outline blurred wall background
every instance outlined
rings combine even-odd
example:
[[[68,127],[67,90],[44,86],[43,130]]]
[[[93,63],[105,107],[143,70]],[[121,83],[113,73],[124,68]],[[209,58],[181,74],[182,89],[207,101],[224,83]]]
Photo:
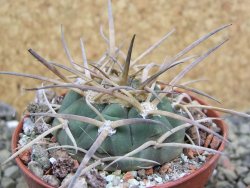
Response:
[[[231,39],[226,44],[194,69],[183,81],[202,78],[208,78],[210,82],[197,83],[193,86],[206,92],[221,100],[224,107],[242,110],[250,109],[250,10],[250,0],[223,0],[219,1],[205,0],[200,1],[190,0],[157,0],[153,1],[145,0],[121,0],[113,2],[113,12],[115,19],[115,23],[117,42],[125,44],[123,50],[126,51],[132,35],[137,34],[133,57],[137,57],[140,53],[172,29],[176,27],[176,32],[160,47],[152,54],[143,59],[143,63],[157,62],[161,63],[166,56],[170,58],[186,46],[203,35],[224,24],[233,23],[231,27],[217,34],[193,50],[191,54],[201,54],[227,37]],[[78,0],[74,1],[68,0],[56,0],[52,1],[40,0],[33,1],[25,0],[0,0],[0,71],[12,71],[36,74],[47,76],[53,76],[28,53],[27,49],[32,48],[45,58],[59,63],[68,64],[61,44],[60,33],[60,24],[64,25],[66,38],[73,56],[77,62],[81,62],[80,37],[84,37],[88,59],[97,60],[107,48],[99,33],[100,24],[104,26],[104,31],[108,34],[107,19],[107,1]],[[0,75],[0,100],[10,104],[17,108],[20,114],[35,93],[24,91],[24,88],[32,87],[39,82],[33,80]],[[179,68],[167,73],[162,79],[169,80],[181,69]]]

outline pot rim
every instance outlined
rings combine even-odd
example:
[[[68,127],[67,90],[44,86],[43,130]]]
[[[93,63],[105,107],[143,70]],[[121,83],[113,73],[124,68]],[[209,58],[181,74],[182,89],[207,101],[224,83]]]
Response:
[[[191,179],[208,169],[212,164],[216,163],[218,159],[221,156],[218,153],[211,156],[208,161],[207,161],[198,169],[193,172],[182,177],[174,181],[167,182],[162,184],[159,184],[152,187],[156,187],[155,188],[159,186],[160,188],[161,186],[168,187],[173,187],[178,185]],[[32,179],[37,183],[41,185],[46,188],[54,188],[54,187],[48,184],[41,179],[37,176],[33,174],[21,160],[18,156],[15,159],[16,163],[24,174],[28,177]],[[19,138],[19,133],[22,133],[23,118],[19,123],[12,136],[11,148],[13,153],[16,151],[17,145]],[[220,120],[214,120],[216,123],[221,129],[223,138],[227,139],[228,135],[228,127],[224,121]],[[206,114],[210,117],[220,117],[219,113],[213,110],[207,110]],[[225,140],[224,142],[223,140],[218,149],[218,151],[223,151],[225,147]],[[195,97],[194,98],[191,94],[192,99],[197,100],[200,104],[205,105],[207,104],[200,99]]]

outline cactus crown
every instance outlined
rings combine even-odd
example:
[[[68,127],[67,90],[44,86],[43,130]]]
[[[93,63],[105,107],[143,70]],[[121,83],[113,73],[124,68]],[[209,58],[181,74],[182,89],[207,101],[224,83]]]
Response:
[[[54,131],[59,142],[64,146],[72,145],[76,151],[85,149],[85,154],[75,176],[69,186],[73,187],[76,178],[90,168],[98,166],[104,162],[108,166],[100,167],[111,170],[118,167],[123,170],[129,170],[163,163],[171,160],[182,152],[181,148],[188,147],[219,153],[217,151],[199,146],[184,144],[185,128],[192,126],[210,133],[223,140],[222,136],[212,131],[202,124],[213,118],[193,119],[189,109],[195,107],[223,111],[249,117],[248,115],[216,107],[189,104],[185,101],[191,100],[187,94],[177,92],[172,88],[179,88],[202,95],[214,100],[216,99],[203,92],[178,83],[181,78],[196,65],[227,41],[226,39],[200,56],[182,57],[209,37],[230,25],[225,25],[207,34],[191,44],[181,51],[170,60],[158,65],[153,63],[147,64],[138,64],[146,55],[150,53],[171,35],[175,30],[171,31],[135,59],[131,59],[135,35],[133,35],[127,54],[116,46],[114,25],[110,0],[108,0],[109,30],[109,37],[106,37],[101,28],[101,34],[108,46],[108,50],[96,63],[89,63],[86,56],[83,40],[80,39],[83,60],[83,64],[76,64],[71,56],[65,40],[63,28],[61,28],[63,46],[71,67],[47,61],[32,49],[28,50],[34,57],[56,75],[60,79],[53,79],[36,75],[8,72],[1,72],[0,74],[6,74],[27,77],[40,80],[47,84],[37,88],[31,88],[26,90],[41,90],[49,110],[48,113],[31,113],[30,116],[46,116],[55,117],[53,127],[15,153],[9,160],[13,158],[40,139]],[[44,89],[59,87],[69,89],[58,111],[48,102]],[[164,83],[157,80],[160,75],[175,66],[192,60],[193,61],[170,82]],[[156,67],[157,72],[149,76],[149,70]],[[67,71],[72,75],[68,76],[61,73],[60,68]],[[113,162],[107,164],[108,160]],[[199,139],[199,130],[197,133]],[[88,165],[91,160],[92,164]]]

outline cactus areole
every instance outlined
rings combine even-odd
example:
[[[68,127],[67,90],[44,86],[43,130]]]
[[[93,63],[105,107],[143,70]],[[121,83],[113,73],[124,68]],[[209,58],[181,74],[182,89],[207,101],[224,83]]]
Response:
[[[135,124],[118,127],[113,134],[109,135],[95,154],[98,157],[122,156],[140,146],[144,143],[150,140],[156,140],[164,133],[181,124],[181,122],[173,119],[158,115],[149,115],[145,118],[162,122],[162,124]],[[73,91],[69,91],[66,95],[62,103],[59,113],[79,115],[99,120],[99,118],[93,110],[87,105],[85,97]],[[143,118],[142,116],[135,107],[127,107],[117,103],[104,103],[100,104],[94,104],[95,108],[100,112],[105,119],[110,121],[134,118]],[[76,141],[78,147],[88,150],[97,138],[99,129],[95,126],[85,123],[73,120],[69,120],[69,127]],[[152,160],[162,164],[169,161],[178,156],[182,152],[182,148],[169,148],[165,147],[159,148],[150,147],[144,150],[143,150],[134,156],[135,157]],[[134,170],[143,167],[147,167],[153,164],[130,160],[122,160],[113,165],[113,169],[130,170]],[[62,128],[56,133],[57,141],[62,145],[69,145],[73,143]],[[157,109],[174,113],[174,111],[168,98],[165,96],[157,106]],[[165,142],[183,142],[184,138],[184,129],[170,136]],[[54,124],[58,123],[55,120]]]

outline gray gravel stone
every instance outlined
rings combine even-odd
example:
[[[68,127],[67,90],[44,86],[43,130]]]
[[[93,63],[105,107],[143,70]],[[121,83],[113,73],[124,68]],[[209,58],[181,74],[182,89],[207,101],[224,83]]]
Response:
[[[52,175],[44,175],[42,178],[42,180],[53,186],[58,187],[60,185],[60,181],[56,176]]]
[[[232,162],[234,163],[236,168],[239,167],[243,166],[242,165],[242,161],[240,160],[236,160]]]
[[[20,177],[16,179],[16,182],[19,182],[17,183],[21,182],[25,182],[25,180],[24,176],[20,176]]]
[[[1,186],[4,188],[15,188],[15,181],[11,178],[7,177],[3,177],[1,180]]]
[[[4,149],[6,146],[6,139],[5,141],[2,137],[0,140],[0,150]]]
[[[7,105],[7,110],[5,114],[1,113],[3,112],[3,106],[1,102],[0,103],[0,163],[4,162],[7,158],[9,158],[11,154],[11,147],[10,149],[11,141],[11,136],[14,130],[18,123],[18,121],[14,120],[15,116],[12,114],[16,115],[15,110],[11,107]],[[12,161],[1,167],[0,176],[0,188],[28,188],[28,187],[24,179],[25,178],[21,178],[21,174],[18,167],[16,165],[13,159]]]
[[[24,134],[29,136],[34,132],[35,126],[35,125],[29,117],[25,117],[24,119],[23,126],[23,130]]]
[[[146,169],[140,169],[142,170],[138,170],[138,172],[137,172],[139,177],[144,178],[146,177],[145,170]]]
[[[38,162],[34,161],[32,161],[28,163],[28,167],[30,171],[34,173],[36,176],[41,177],[43,176],[43,170],[41,166]]]
[[[222,169],[222,171],[225,176],[229,181],[233,181],[237,179],[237,176],[235,172],[229,169]]]
[[[236,140],[238,137],[232,129],[230,129],[228,133],[228,136],[229,140]]]
[[[216,187],[217,188],[234,188],[234,186],[230,183],[226,181],[219,181],[221,182],[217,182]]]
[[[246,155],[248,156],[244,156],[242,160],[243,160],[243,165],[249,168],[250,168],[250,155]]]
[[[245,184],[250,185],[250,173],[247,174],[247,175],[243,180]]]
[[[236,166],[236,170],[235,168],[237,174],[242,177],[245,177],[245,174],[250,170],[246,167],[244,166]]]
[[[216,169],[217,173],[212,176],[212,177],[206,186],[206,188],[222,188],[226,187],[245,188],[250,185],[250,130],[250,123],[249,119],[236,116],[227,116],[226,121],[229,127],[229,139],[231,142],[224,151],[227,157],[221,156]]]
[[[4,163],[3,162],[10,157],[11,153],[11,152],[6,149],[2,150],[0,150],[0,155],[1,153],[0,158],[0,163]]]
[[[244,135],[241,135],[241,136],[237,138],[239,145],[246,147],[247,147],[249,146],[250,145],[245,143],[249,143],[250,139],[250,136],[249,138],[248,134]]]
[[[44,169],[48,169],[50,166],[49,156],[48,151],[41,146],[37,144],[32,146],[32,152],[31,156],[32,160],[38,162]]]
[[[239,181],[236,186],[238,187],[236,188],[246,188],[246,185],[241,181]]]
[[[0,119],[11,120],[11,119],[15,119],[16,115],[16,110],[14,108],[7,104],[2,102],[1,100],[0,103]]]
[[[116,170],[116,172],[115,170],[113,174],[117,176],[120,176],[121,174],[121,170]]]
[[[78,177],[76,181],[76,183],[74,187],[77,187],[81,188],[79,187],[83,188],[87,188],[87,186],[88,188],[87,183],[84,177]],[[67,175],[63,180],[61,184],[62,187],[66,186],[64,185],[67,184],[74,175],[75,174],[71,173]]]
[[[237,154],[241,157],[248,154],[249,152],[247,148],[243,146],[239,146],[236,150],[236,154]]]
[[[16,188],[27,188],[28,186],[26,182],[24,181],[25,182],[20,182],[16,184]]]
[[[225,180],[225,178],[224,174],[220,171],[219,170],[217,177],[219,180]]]
[[[240,125],[239,124],[239,128],[237,132],[237,133],[244,134],[249,133],[250,131],[249,121],[248,123],[244,123]]]
[[[9,177],[15,179],[19,177],[20,176],[19,169],[17,166],[11,166],[7,168],[6,168],[4,172],[4,176],[7,177]]]
[[[19,122],[15,120],[10,120],[12,121],[7,121],[6,124],[5,134],[5,138],[8,138],[6,139],[11,140],[13,133]],[[9,141],[8,143],[10,143]]]

